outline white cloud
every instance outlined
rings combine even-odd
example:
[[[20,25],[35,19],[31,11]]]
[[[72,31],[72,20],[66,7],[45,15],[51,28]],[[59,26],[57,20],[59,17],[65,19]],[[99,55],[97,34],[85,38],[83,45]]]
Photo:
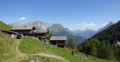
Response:
[[[22,20],[25,20],[26,18],[27,17],[23,17],[19,18],[15,18],[20,21]]]
[[[107,22],[101,25],[105,26],[109,23]]]
[[[73,24],[76,26],[88,27],[93,27],[98,25],[93,23],[86,24],[88,23],[84,23],[80,24]]]

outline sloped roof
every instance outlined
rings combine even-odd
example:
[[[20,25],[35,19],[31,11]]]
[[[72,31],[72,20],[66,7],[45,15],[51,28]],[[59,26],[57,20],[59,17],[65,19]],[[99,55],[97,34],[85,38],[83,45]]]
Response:
[[[49,31],[45,30],[34,30],[35,33],[47,33]]]
[[[67,37],[65,36],[52,36],[50,40],[67,40]]]
[[[34,27],[14,27],[10,30],[30,30]]]

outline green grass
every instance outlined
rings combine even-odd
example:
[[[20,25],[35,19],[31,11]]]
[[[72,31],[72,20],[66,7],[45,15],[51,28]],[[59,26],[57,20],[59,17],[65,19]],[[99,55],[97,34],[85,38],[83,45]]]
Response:
[[[1,21],[0,22],[0,30],[4,30],[8,31],[12,28],[10,26],[6,24]]]
[[[1,34],[0,41],[0,62],[4,61],[4,60],[12,58],[14,56],[15,56],[13,52],[12,51],[12,46],[14,42],[14,39],[11,39],[8,34],[1,32],[1,30],[9,31],[11,28],[10,26],[6,24],[1,21],[0,22],[0,36]]]
[[[0,62],[4,61],[5,60],[13,57],[14,56],[15,56],[13,52],[12,54],[12,47],[14,40],[15,39],[7,38],[0,38]]]
[[[29,62],[31,60],[35,58],[39,58],[40,61],[45,62],[60,62],[62,61],[54,58],[48,58],[50,59],[53,61],[48,61],[44,59],[43,60],[41,56],[29,56],[31,57],[28,59],[24,59],[24,56],[20,57],[17,57],[17,55],[19,55],[16,51],[16,47],[18,42],[19,41],[11,38],[0,38],[0,62],[5,62],[3,61],[10,62],[21,62],[19,61]],[[32,49],[28,49],[29,51],[32,50],[33,50],[32,53],[38,52],[37,49],[38,48],[34,49],[34,47],[40,47],[37,45],[40,45],[36,42],[34,42],[31,44],[29,45],[35,45],[30,47]],[[8,53],[10,55],[6,56],[2,55],[5,53]],[[32,39],[28,39],[24,38],[28,41],[29,41]],[[30,52],[26,51],[24,51],[24,53],[28,53]],[[32,40],[33,41],[37,41],[40,42],[38,40]],[[30,58],[32,57],[32,59]],[[47,58],[49,57],[45,57]],[[21,43],[22,43],[22,42],[21,41]],[[27,44],[27,46],[28,46],[28,45]],[[34,52],[34,50],[35,50],[35,51]],[[29,55],[30,54],[28,54],[28,55]]]
[[[39,48],[41,43],[40,42],[40,41],[34,39],[24,38],[21,40],[20,46],[19,44],[19,47],[18,47],[21,52],[30,54],[31,53],[35,53],[39,52]]]
[[[72,62],[118,62],[115,60],[106,60],[97,58],[92,56],[88,56],[87,59],[83,59],[81,58],[87,56],[86,54],[80,53],[76,53],[81,56],[83,57],[77,57],[72,55],[72,51],[69,49],[62,48],[64,49],[60,48],[56,47],[58,48],[50,48],[51,45],[45,45],[47,44],[43,41],[36,40],[34,39],[35,40],[27,38],[23,38],[20,44],[19,49],[20,51],[24,53],[29,53],[27,54],[32,53],[36,53],[40,52],[54,54],[61,56],[67,59]]]
[[[0,36],[1,34],[3,38],[5,38],[7,34],[2,32],[1,31],[2,30],[8,31],[12,28],[10,26],[6,24],[1,21],[0,21]]]

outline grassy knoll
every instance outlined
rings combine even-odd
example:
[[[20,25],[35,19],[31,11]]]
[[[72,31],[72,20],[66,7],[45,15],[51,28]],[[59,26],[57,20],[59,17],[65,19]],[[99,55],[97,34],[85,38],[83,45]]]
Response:
[[[12,28],[10,26],[6,24],[1,21],[0,21],[0,35],[2,35],[2,37],[6,37],[7,34],[2,32],[1,31],[2,30],[8,31]]]
[[[3,44],[4,45],[2,49],[2,47],[0,47],[0,55],[1,53],[0,58],[0,62],[30,62],[30,60],[33,60],[37,58],[41,61],[44,62],[52,62],[52,61],[57,62],[61,62],[63,61],[53,58],[46,57],[44,58],[49,58],[50,60],[51,61],[44,59],[43,60],[41,56],[31,55],[27,54],[29,55],[25,54],[26,55],[21,55],[21,53],[17,52],[17,50],[16,49],[19,44],[20,40],[21,39],[13,39],[9,38],[11,39],[10,42],[6,41],[4,41],[1,43],[0,44],[1,46]],[[7,53],[10,55],[6,56],[5,56],[2,54]],[[8,40],[7,38],[6,40]],[[26,53],[28,53],[27,51]],[[3,38],[2,37],[2,39],[3,39]],[[3,43],[4,42],[6,43]],[[6,44],[6,45],[5,46],[5,44]],[[7,47],[7,45],[8,45],[8,46]],[[2,50],[2,51],[1,52],[1,50]],[[10,53],[11,54],[9,54],[9,53]],[[26,59],[26,57],[27,57],[27,58]]]
[[[15,39],[7,38],[0,38],[0,62],[1,62],[7,59],[11,58],[15,56],[13,52],[12,54],[12,47],[14,40]]]
[[[5,61],[3,60],[9,59],[15,56],[12,50],[12,47],[15,40],[10,38],[8,34],[7,36],[7,34],[2,32],[1,30],[9,31],[11,28],[10,26],[6,24],[1,21],[0,22],[0,62]]]
[[[4,30],[8,31],[12,28],[10,26],[6,24],[1,21],[0,22],[0,30]]]
[[[24,53],[30,53],[28,54],[32,53],[36,53],[39,52],[39,48],[41,45],[39,44],[41,44],[38,40],[26,38],[23,38],[21,41],[21,42],[18,48],[19,48],[20,51]]]
[[[40,52],[54,54],[61,56],[67,59],[72,62],[118,62],[114,60],[107,60],[96,58],[92,56],[89,56],[85,59],[83,59],[81,58],[86,56],[88,55],[86,55],[82,53],[78,53],[78,55],[83,56],[81,57],[77,57],[72,55],[72,51],[68,49],[64,49],[63,47],[63,49],[59,48],[50,48],[50,47],[49,43],[48,46],[43,40],[42,42],[38,40],[33,39],[35,40],[27,38],[23,38],[21,41],[19,48],[20,51],[24,53],[29,53],[27,54],[32,53],[36,53]]]

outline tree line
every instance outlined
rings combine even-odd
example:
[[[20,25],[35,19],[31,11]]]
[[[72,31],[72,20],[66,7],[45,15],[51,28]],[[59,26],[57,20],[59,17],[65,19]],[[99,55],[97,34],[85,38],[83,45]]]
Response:
[[[91,40],[86,40],[84,43],[79,45],[78,48],[79,51],[87,54],[90,55],[100,58],[111,60],[114,59],[120,60],[120,47],[115,45],[116,44],[111,44],[106,42],[108,41],[100,41],[94,38],[89,39]]]

